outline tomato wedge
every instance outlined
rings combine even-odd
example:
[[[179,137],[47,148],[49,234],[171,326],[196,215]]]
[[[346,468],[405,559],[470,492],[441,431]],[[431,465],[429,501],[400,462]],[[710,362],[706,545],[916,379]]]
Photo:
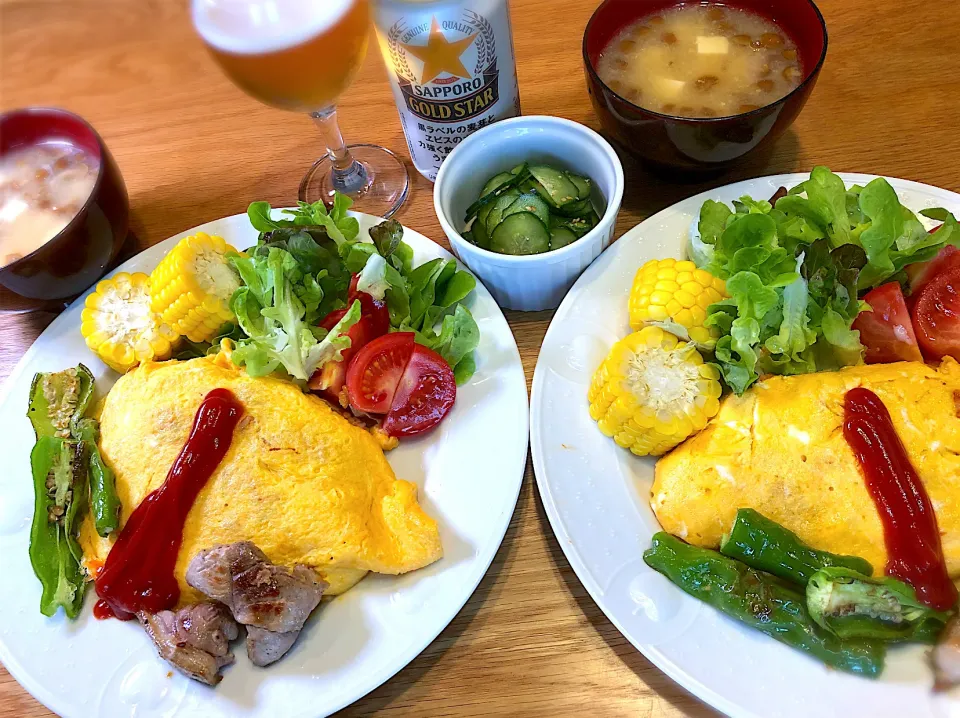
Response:
[[[361,349],[349,363],[346,380],[347,394],[352,408],[372,414],[385,414],[381,427],[386,434],[395,437],[411,437],[432,429],[449,413],[456,399],[456,384],[453,371],[442,357],[431,349],[415,343],[413,333],[393,333],[373,340]]]
[[[419,435],[435,427],[452,409],[456,396],[456,383],[452,369],[440,355],[427,347],[417,344],[397,387],[390,410],[380,426],[387,435],[398,438]]]
[[[933,259],[927,261],[909,265],[905,269],[910,283],[911,297],[917,297],[925,285],[941,272],[960,266],[960,250],[952,245],[945,245]]]
[[[928,282],[921,292],[915,304],[913,317],[919,343],[925,355],[931,359],[938,359],[948,355],[960,361],[960,267],[955,267],[938,274]]]
[[[357,291],[358,275],[353,275],[348,296],[348,307],[356,300],[360,300],[361,310],[361,319],[346,334],[351,340],[351,346],[342,352],[344,358],[339,363],[328,362],[310,378],[308,385],[311,390],[322,394],[335,403],[340,403],[340,395],[345,383],[347,368],[352,357],[366,344],[376,338],[384,335],[389,331],[390,325],[389,312],[385,301],[378,300],[366,292]],[[330,331],[343,317],[348,309],[333,310],[319,322],[319,326]]]
[[[865,357],[866,363],[888,363],[900,361],[923,361],[903,294],[898,282],[890,282],[870,291],[863,299],[872,307],[870,312],[861,312],[853,323],[852,328],[860,332],[860,339],[866,350]]]
[[[347,394],[351,407],[359,411],[374,414],[385,414],[391,410],[395,394],[416,347],[413,332],[397,332],[380,337],[368,343],[354,355],[347,368],[346,379]]]

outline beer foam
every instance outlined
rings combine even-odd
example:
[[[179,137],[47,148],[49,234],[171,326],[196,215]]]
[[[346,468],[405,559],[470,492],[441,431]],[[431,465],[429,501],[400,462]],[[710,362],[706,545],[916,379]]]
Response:
[[[356,0],[192,0],[192,14],[195,27],[205,41],[220,51],[238,54],[261,54],[280,51],[303,43],[333,28],[355,6]]]

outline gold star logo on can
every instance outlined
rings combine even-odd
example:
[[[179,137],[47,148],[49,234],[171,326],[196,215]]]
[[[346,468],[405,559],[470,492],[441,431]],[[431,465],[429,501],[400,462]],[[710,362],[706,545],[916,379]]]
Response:
[[[477,129],[497,120],[518,115],[520,111],[510,24],[505,0],[490,0],[473,4],[480,7],[465,7],[468,3],[435,2],[429,3],[385,0],[376,6],[375,18],[378,36],[414,166],[429,179],[434,180],[444,158],[463,139]]]

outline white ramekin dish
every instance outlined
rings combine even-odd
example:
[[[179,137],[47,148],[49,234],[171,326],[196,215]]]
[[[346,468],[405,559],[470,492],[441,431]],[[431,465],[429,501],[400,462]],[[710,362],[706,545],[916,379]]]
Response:
[[[548,116],[524,116],[496,122],[474,133],[458,145],[442,164],[434,188],[435,211],[454,252],[484,283],[502,308],[530,311],[556,308],[570,287],[586,267],[612,242],[616,217],[621,206],[624,184],[623,170],[617,154],[607,141],[591,129],[570,120]],[[536,255],[516,256],[495,253],[476,246],[462,237],[465,210],[478,196],[485,182],[492,176],[525,161],[556,165],[588,177],[593,181],[596,204],[605,208],[597,226],[578,240],[560,249]]]

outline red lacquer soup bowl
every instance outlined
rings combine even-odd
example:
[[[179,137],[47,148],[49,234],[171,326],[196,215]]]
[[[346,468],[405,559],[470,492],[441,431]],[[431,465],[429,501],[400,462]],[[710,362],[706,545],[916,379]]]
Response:
[[[783,133],[798,115],[811,93],[825,58],[827,47],[827,31],[822,15],[812,0],[735,0],[719,4],[753,12],[774,21],[796,44],[804,78],[798,87],[781,99],[755,110],[725,117],[687,118],[663,114],[639,107],[614,91],[601,80],[596,71],[598,61],[611,40],[624,28],[645,17],[680,4],[674,0],[605,0],[594,13],[586,28],[583,41],[583,55],[589,94],[604,129],[615,140],[647,163],[666,169],[692,173],[722,169]]]
[[[49,108],[28,108],[0,114],[0,157],[27,146],[53,142],[72,144],[99,161],[99,169],[92,192],[66,227],[34,251],[0,269],[0,311],[30,308],[30,301],[57,300],[77,296],[99,279],[119,252],[127,234],[129,213],[128,195],[116,163],[98,134],[85,120],[65,110]]]

